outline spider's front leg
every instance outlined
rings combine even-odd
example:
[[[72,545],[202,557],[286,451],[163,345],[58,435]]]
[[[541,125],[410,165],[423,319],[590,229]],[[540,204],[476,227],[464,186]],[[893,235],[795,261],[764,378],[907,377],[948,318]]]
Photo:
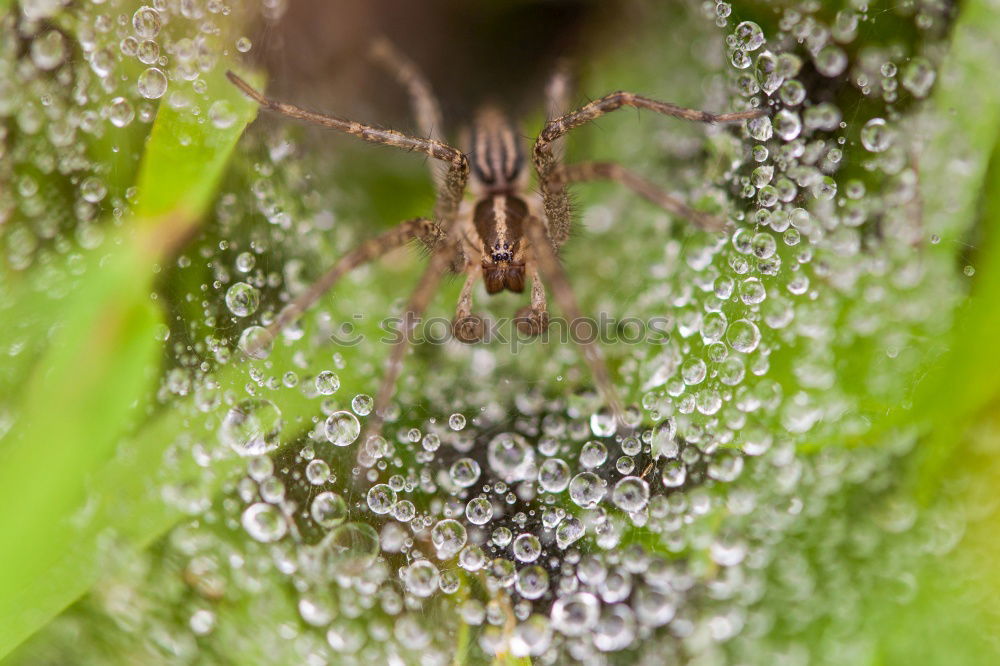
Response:
[[[572,130],[593,121],[606,114],[624,107],[650,110],[668,116],[710,124],[721,124],[732,123],[768,115],[769,109],[757,109],[719,114],[688,108],[623,91],[618,91],[607,95],[576,110],[548,121],[536,140],[533,151],[533,161],[539,180],[539,186],[550,227],[551,240],[557,248],[569,237],[571,223],[569,198],[563,184],[557,176],[560,165],[558,151],[553,148],[560,139]]]
[[[530,305],[520,308],[515,315],[514,321],[518,331],[523,335],[531,337],[539,336],[547,330],[549,325],[549,314],[547,310],[547,301],[544,286],[536,266],[530,266],[528,271],[532,284]]]
[[[484,320],[478,315],[472,313],[472,306],[473,300],[472,295],[475,284],[480,277],[480,267],[470,264],[466,270],[467,276],[457,303],[455,316],[452,323],[452,331],[455,338],[464,343],[469,344],[479,343],[484,337],[486,328]]]
[[[588,182],[603,180],[619,183],[655,205],[670,213],[686,220],[704,231],[715,232],[731,230],[731,225],[719,217],[693,209],[681,200],[670,195],[657,185],[618,163],[610,162],[585,162],[568,165],[561,165],[553,171],[551,179],[553,185],[560,188],[573,183]]]
[[[584,320],[571,285],[556,255],[555,247],[547,232],[545,225],[537,216],[529,215],[524,222],[525,234],[530,244],[530,250],[534,269],[544,276],[551,288],[553,296],[569,323],[569,329],[572,334],[574,322]],[[591,339],[581,339],[577,341],[589,366],[598,389],[614,416],[617,423],[624,428],[628,427],[624,414],[624,405],[612,381],[599,346]]]

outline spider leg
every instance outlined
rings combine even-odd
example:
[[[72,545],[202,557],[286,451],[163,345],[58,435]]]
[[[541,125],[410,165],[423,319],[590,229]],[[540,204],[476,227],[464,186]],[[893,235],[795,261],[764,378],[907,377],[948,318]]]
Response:
[[[380,235],[365,241],[338,261],[306,290],[281,311],[276,319],[267,328],[267,335],[247,348],[246,352],[252,356],[264,345],[272,342],[280,331],[296,320],[311,307],[345,275],[356,268],[385,254],[394,249],[402,246],[411,240],[418,238],[427,242],[444,236],[443,231],[433,221],[423,218],[417,218],[404,221]]]
[[[549,315],[547,309],[547,301],[544,286],[536,265],[530,265],[527,270],[532,282],[530,305],[520,308],[515,315],[514,320],[518,330],[522,335],[534,337],[542,334],[549,327]]]
[[[537,217],[530,215],[525,220],[525,232],[530,244],[530,250],[540,272],[549,283],[553,296],[569,322],[569,331],[573,332],[573,323],[583,319],[580,309],[571,285],[556,255],[555,247],[549,238],[544,225]],[[599,346],[593,340],[578,340],[599,391],[621,427],[627,427],[624,417],[624,405],[612,381]]]
[[[570,96],[572,89],[572,78],[569,64],[567,60],[559,59],[545,87],[546,109],[546,120],[550,121],[566,114],[570,109]],[[564,141],[556,140],[552,147],[557,159],[562,160],[564,149]]]
[[[481,341],[485,334],[485,323],[481,317],[472,313],[473,289],[480,276],[480,267],[470,264],[467,270],[467,276],[458,300],[455,316],[452,323],[452,332],[455,338],[464,343],[471,344]]]
[[[374,404],[373,417],[369,422],[368,435],[364,441],[380,432],[385,410],[394,393],[396,383],[401,372],[403,359],[411,340],[411,336],[419,318],[426,309],[439,283],[457,253],[457,246],[453,239],[449,238],[438,246],[431,256],[429,263],[412,293],[404,311],[400,339],[393,344],[386,367]]]
[[[552,176],[559,163],[557,152],[553,150],[553,144],[570,131],[615,110],[625,107],[651,110],[661,114],[688,120],[713,124],[731,123],[764,116],[770,112],[766,109],[755,109],[730,113],[718,114],[683,107],[634,94],[630,92],[619,91],[607,95],[576,110],[548,121],[536,140],[533,151],[533,160],[539,179],[539,184],[550,229],[553,243],[558,247],[568,238],[571,222],[569,200],[564,188],[553,181]]]
[[[691,208],[679,199],[668,194],[654,183],[644,178],[635,172],[617,163],[611,162],[586,162],[570,165],[560,165],[553,171],[551,179],[555,187],[563,187],[573,183],[604,180],[620,183],[648,201],[672,214],[685,219],[699,228],[706,231],[715,232],[728,230],[731,226],[726,220]]]
[[[406,89],[410,97],[412,110],[417,122],[418,131],[430,140],[441,140],[442,116],[439,104],[428,81],[414,62],[398,51],[388,39],[380,37],[373,41],[369,55]],[[433,161],[429,166],[434,181],[439,187],[444,176],[442,165]]]
[[[268,109],[284,115],[355,136],[367,142],[391,146],[409,151],[422,153],[449,165],[439,192],[436,214],[439,220],[451,220],[457,211],[464,192],[469,172],[468,159],[463,152],[437,140],[410,136],[394,130],[378,128],[334,116],[311,112],[287,103],[269,99],[231,71],[227,71],[227,78],[246,95]]]

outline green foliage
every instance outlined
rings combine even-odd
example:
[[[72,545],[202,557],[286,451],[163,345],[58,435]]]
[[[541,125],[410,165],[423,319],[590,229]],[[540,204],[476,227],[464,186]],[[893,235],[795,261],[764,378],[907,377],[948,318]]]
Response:
[[[8,388],[19,387],[13,405],[18,417],[0,452],[0,502],[29,509],[0,513],[0,531],[15,548],[10,551],[0,574],[0,614],[11,619],[0,628],[0,655],[4,654],[84,592],[97,576],[102,547],[129,548],[145,545],[170,525],[151,522],[149,512],[136,511],[164,452],[179,433],[175,427],[167,437],[156,438],[156,427],[144,427],[134,450],[127,447],[112,459],[119,441],[136,427],[158,379],[163,316],[151,297],[155,264],[171,255],[204,214],[210,204],[236,142],[258,109],[218,76],[211,93],[232,106],[233,122],[224,129],[161,105],[140,168],[137,216],[121,236],[97,251],[86,254],[84,271],[65,286],[69,290],[40,314],[38,291],[48,275],[29,276],[10,297],[15,311],[29,312],[38,329],[36,361],[7,378]],[[76,275],[76,271],[63,266],[62,275]],[[130,520],[121,520],[121,507],[125,507]]]

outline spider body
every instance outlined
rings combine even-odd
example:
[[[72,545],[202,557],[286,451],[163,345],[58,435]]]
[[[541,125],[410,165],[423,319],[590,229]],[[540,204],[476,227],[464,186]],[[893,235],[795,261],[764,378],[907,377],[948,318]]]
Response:
[[[402,320],[407,333],[425,310],[441,278],[449,268],[466,275],[453,319],[453,335],[464,343],[481,341],[486,327],[481,317],[472,313],[473,289],[480,279],[489,295],[507,291],[522,293],[530,280],[530,302],[514,316],[519,332],[536,336],[545,330],[549,321],[544,280],[569,322],[582,318],[568,278],[558,260],[556,251],[569,237],[571,222],[566,186],[575,182],[606,180],[617,181],[646,199],[710,232],[727,228],[723,221],[692,209],[621,165],[610,163],[562,164],[561,139],[566,133],[622,106],[651,110],[661,114],[706,123],[731,123],[766,115],[762,108],[719,115],[685,108],[625,92],[614,92],[567,113],[567,75],[558,70],[547,89],[548,120],[532,146],[531,161],[537,180],[537,190],[530,187],[527,155],[514,125],[497,108],[487,107],[478,112],[467,136],[465,152],[449,146],[440,137],[441,113],[426,81],[414,65],[383,40],[374,43],[372,54],[409,92],[421,137],[323,114],[318,114],[266,97],[230,71],[227,75],[245,94],[272,111],[346,133],[367,141],[425,154],[435,160],[430,167],[438,194],[433,218],[409,219],[349,252],[308,289],[293,300],[268,327],[269,340],[308,309],[347,272],[417,238],[431,249],[430,263],[412,293]],[[592,341],[580,343],[598,388],[620,424],[624,424],[624,409],[598,348]],[[409,336],[404,335],[392,350],[376,400],[372,426],[376,432],[399,375]],[[467,186],[474,196],[465,198]]]

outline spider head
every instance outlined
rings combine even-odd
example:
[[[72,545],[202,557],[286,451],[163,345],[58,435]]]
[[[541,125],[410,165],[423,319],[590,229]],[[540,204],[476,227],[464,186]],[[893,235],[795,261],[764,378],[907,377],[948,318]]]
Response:
[[[474,215],[474,223],[480,242],[483,277],[487,292],[492,295],[505,289],[519,293],[523,291],[525,283],[525,259],[522,239],[523,235],[523,221],[527,213],[527,207],[523,200],[509,194],[496,194],[481,201],[477,204]]]

